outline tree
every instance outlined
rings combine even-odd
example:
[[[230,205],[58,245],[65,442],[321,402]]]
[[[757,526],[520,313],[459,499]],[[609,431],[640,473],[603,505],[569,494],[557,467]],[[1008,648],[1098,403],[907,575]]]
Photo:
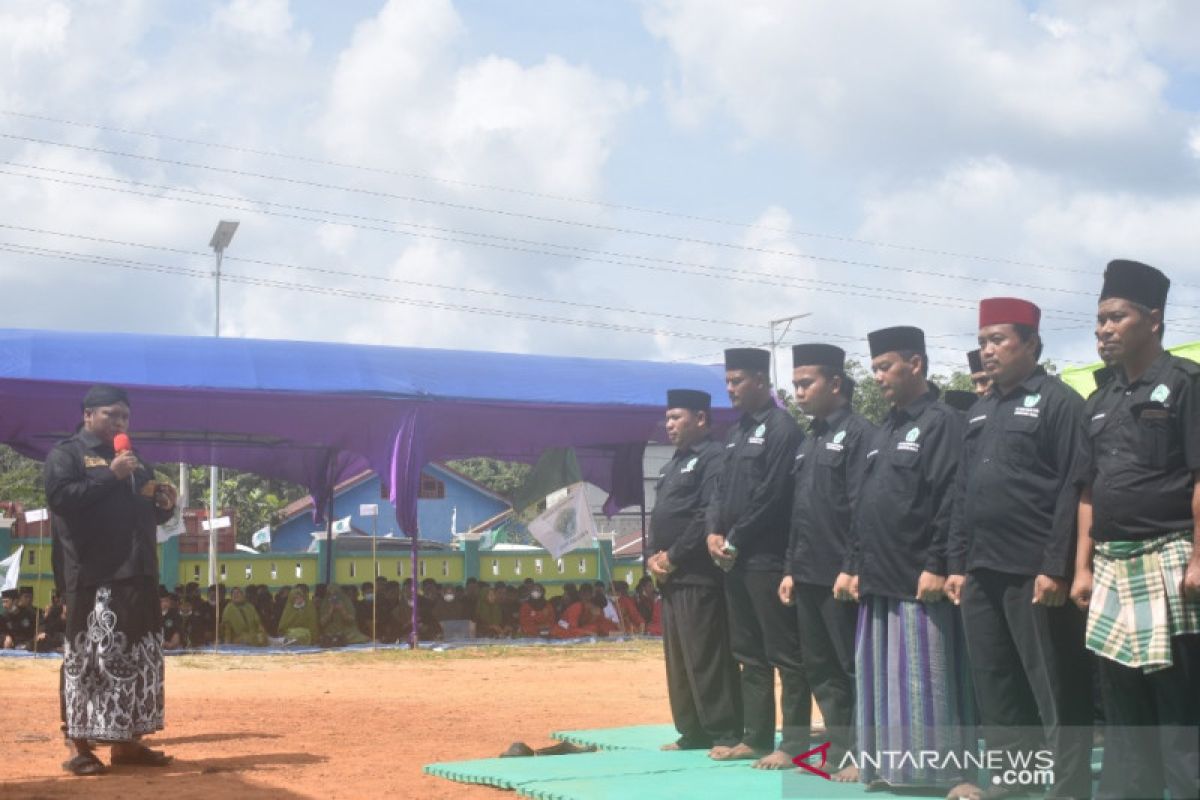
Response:
[[[254,532],[269,524],[278,523],[280,512],[289,504],[308,495],[309,491],[300,486],[284,481],[265,478],[252,473],[223,468],[220,473],[220,507],[233,509],[237,520],[237,543],[249,545]],[[189,471],[191,493],[190,506],[208,508],[210,501],[210,471],[208,467],[192,466]],[[177,480],[178,470],[177,465],[172,475],[166,475],[161,468],[162,478],[173,483]]]
[[[28,509],[44,508],[46,504],[43,485],[41,462],[22,456],[8,446],[0,445],[0,501],[18,502]]]
[[[517,489],[521,487],[531,471],[531,466],[523,463],[505,461],[489,458],[471,458],[447,462],[447,466],[511,501]]]

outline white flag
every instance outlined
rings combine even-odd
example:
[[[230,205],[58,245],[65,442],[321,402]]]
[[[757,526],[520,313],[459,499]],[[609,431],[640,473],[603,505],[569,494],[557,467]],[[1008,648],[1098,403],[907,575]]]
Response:
[[[359,516],[378,516],[378,512],[379,508],[378,504],[360,504],[359,509]]]
[[[235,549],[239,552],[244,552],[250,554],[254,554],[256,555],[260,553],[252,547],[251,547],[238,543],[235,545]]]
[[[585,484],[577,483],[567,488],[565,496],[528,524],[529,533],[556,559],[573,550],[586,545],[596,538],[595,523],[587,504]]]
[[[25,519],[26,523],[32,523],[41,522],[47,520],[49,516],[48,510],[43,508],[25,512]]]
[[[350,533],[351,531],[351,516],[346,516],[333,522],[332,527],[332,532],[334,536]]]
[[[18,588],[19,580],[19,576],[23,546],[20,546],[8,557],[0,561],[0,591],[6,591]]]
[[[216,518],[214,521],[204,520],[201,524],[202,529],[208,531],[214,530],[219,530],[231,527],[231,518],[227,516]]]
[[[271,530],[269,525],[257,531],[252,534],[251,545],[254,547],[258,547],[265,544],[269,545],[271,542]]]
[[[158,526],[156,537],[158,543],[163,543],[172,538],[181,535],[187,530],[182,515],[182,506],[178,503],[170,520],[163,524]]]

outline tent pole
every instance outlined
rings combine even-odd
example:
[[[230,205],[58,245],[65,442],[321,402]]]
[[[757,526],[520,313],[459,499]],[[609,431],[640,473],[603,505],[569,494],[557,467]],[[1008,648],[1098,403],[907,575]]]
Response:
[[[331,580],[334,551],[333,524],[335,500],[333,490],[330,490],[326,526],[326,552],[324,581],[327,594],[331,589],[332,584]]]
[[[410,649],[418,649],[419,639],[419,633],[418,626],[419,622],[418,605],[419,592],[418,569],[419,554],[418,537],[418,531],[413,531],[411,535],[411,554],[410,552],[412,581],[411,602],[411,622],[412,628],[410,636]]]
[[[648,551],[647,526],[647,517],[644,499],[640,506],[641,538],[642,564],[642,576],[645,577],[647,573]]]

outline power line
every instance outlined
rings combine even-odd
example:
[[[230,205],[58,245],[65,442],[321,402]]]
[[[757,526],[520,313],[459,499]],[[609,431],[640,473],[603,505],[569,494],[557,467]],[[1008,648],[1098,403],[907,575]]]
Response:
[[[571,226],[597,231],[659,239],[679,243],[734,250],[897,273],[1010,286],[1023,289],[1086,296],[1093,293],[1080,290],[1036,285],[1001,279],[956,274],[934,270],[880,264],[872,262],[718,241],[531,214],[355,187],[320,182],[121,151],[6,133],[0,133],[1,138],[149,162],[325,190],[331,190],[429,205],[456,210],[490,214],[531,221]],[[1043,270],[1091,276],[1093,272],[1042,265]],[[639,257],[622,253],[621,257]]]
[[[562,258],[575,257],[583,261],[766,285],[805,287],[817,291],[863,298],[889,300],[974,310],[978,301],[965,298],[929,293],[801,278],[754,270],[726,269],[700,264],[690,264],[695,270],[645,263],[637,263],[601,257],[607,251],[595,251],[585,248],[534,242],[491,234],[484,234],[410,223],[398,224],[421,231],[416,232],[369,224],[368,222],[392,224],[389,220],[265,201],[232,197],[194,190],[10,162],[0,163],[21,168],[182,193],[227,201],[222,203],[163,195],[131,189],[0,170],[4,174],[56,183],[218,208],[229,209],[309,222],[336,224],[384,233],[405,235],[476,246]],[[341,222],[324,218],[254,207],[248,203],[311,213],[323,213],[357,221]],[[1090,313],[1045,308],[1045,316],[1069,319],[1090,317]],[[425,231],[445,231],[494,241],[479,241],[442,235]],[[558,247],[566,253],[521,246],[525,242],[546,247]],[[624,256],[673,264],[688,264],[638,256]]]
[[[429,182],[589,206],[750,230],[761,230],[817,239],[986,262],[1092,275],[1090,271],[1054,267],[1042,263],[935,248],[908,245],[836,234],[819,233],[790,227],[781,227],[719,218],[572,196],[441,177],[418,172],[404,171],[232,145],[147,131],[116,127],[4,109],[0,109],[0,114],[9,116],[107,132],[222,150],[228,152],[275,158],[301,163],[425,181]]]

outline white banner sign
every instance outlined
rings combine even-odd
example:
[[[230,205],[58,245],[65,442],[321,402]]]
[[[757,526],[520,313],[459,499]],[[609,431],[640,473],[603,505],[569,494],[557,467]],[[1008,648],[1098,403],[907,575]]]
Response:
[[[378,516],[379,508],[378,504],[360,504],[359,511],[360,516]]]
[[[231,521],[230,517],[220,517],[211,523],[207,520],[202,521],[202,529],[208,531],[214,529],[219,530],[231,527]]]
[[[556,559],[569,552],[594,541],[596,534],[595,523],[587,503],[585,484],[577,483],[567,488],[565,496],[528,524],[529,533]]]
[[[48,509],[43,508],[25,512],[25,519],[26,523],[35,523],[44,521],[49,518],[49,514]]]

